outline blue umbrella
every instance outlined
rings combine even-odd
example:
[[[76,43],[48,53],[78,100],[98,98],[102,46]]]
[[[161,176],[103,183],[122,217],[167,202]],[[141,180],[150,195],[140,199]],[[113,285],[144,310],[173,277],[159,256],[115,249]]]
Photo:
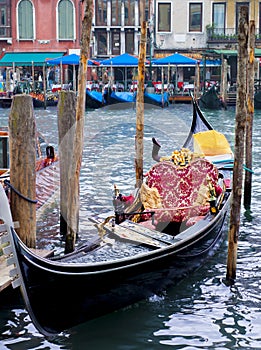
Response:
[[[163,70],[163,66],[176,66],[176,73],[177,71],[177,67],[180,66],[194,66],[196,65],[198,61],[195,59],[176,53],[175,54],[168,56],[153,61],[153,65],[158,65],[162,67],[162,71]],[[177,79],[175,79],[175,91],[177,88]]]
[[[127,67],[137,67],[138,65],[138,61],[139,61],[138,57],[125,53],[123,54],[112,58],[106,59],[100,62],[100,66],[106,67],[110,66],[112,71],[112,67],[124,67],[125,69],[125,75],[124,73],[125,79],[124,77],[125,85],[125,89],[126,87],[126,81],[127,71]],[[148,61],[145,62],[148,63]]]
[[[46,63],[50,65],[61,65],[59,64],[66,65],[79,65],[79,60],[80,56],[76,54],[70,54],[72,55],[67,55],[63,56],[53,59],[46,60]],[[88,65],[99,65],[99,63],[93,60],[88,59]]]
[[[158,59],[153,61],[153,65],[177,65],[175,66],[181,65],[179,66],[188,65],[194,65],[198,62],[196,61],[198,60],[176,53],[175,54]]]
[[[73,65],[73,81],[74,91],[75,89],[76,80],[75,73],[75,66],[80,64],[79,63],[80,56],[76,54],[69,54],[71,55],[67,55],[59,57],[54,59],[46,60],[47,65]],[[99,65],[99,63],[93,60],[88,60],[88,65],[92,66],[95,65]]]
[[[138,58],[132,55],[125,53],[124,54],[108,59],[106,59],[100,62],[100,66],[122,66],[126,67],[127,66],[131,67],[138,66]]]

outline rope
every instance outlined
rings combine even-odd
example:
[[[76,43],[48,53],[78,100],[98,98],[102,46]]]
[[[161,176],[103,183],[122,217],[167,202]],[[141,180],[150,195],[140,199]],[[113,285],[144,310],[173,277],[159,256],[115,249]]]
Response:
[[[26,197],[19,192],[19,191],[10,184],[9,180],[4,180],[4,184],[10,188],[19,196],[25,200],[31,203],[37,204],[35,203],[39,202],[37,200],[33,200],[27,197]]]
[[[248,168],[244,165],[243,167],[244,169],[245,170],[253,174],[254,174],[254,171],[252,169]]]
[[[233,169],[234,165],[233,163],[229,163],[225,164],[222,168],[219,169],[225,169],[223,170],[229,169]],[[253,174],[255,174],[253,170],[247,167],[243,164],[243,168],[244,170],[249,172]],[[217,161],[219,162],[213,162],[213,164],[223,163],[227,163],[226,162],[220,161],[221,162]]]

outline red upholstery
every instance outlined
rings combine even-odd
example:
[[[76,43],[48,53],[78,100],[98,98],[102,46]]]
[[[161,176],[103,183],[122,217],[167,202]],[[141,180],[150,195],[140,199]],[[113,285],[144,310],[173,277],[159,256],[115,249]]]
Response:
[[[172,162],[168,161],[159,162],[152,167],[147,174],[147,182],[149,187],[156,187],[160,195],[162,204],[162,209],[155,209],[155,219],[159,222],[169,222],[173,221],[177,222],[181,222],[188,219],[193,216],[205,215],[209,208],[209,203],[198,204],[198,195],[203,186],[208,186],[207,175],[209,176],[213,185],[217,184],[218,176],[218,172],[215,166],[205,159],[201,158],[193,161],[188,165],[184,167],[176,167]]]

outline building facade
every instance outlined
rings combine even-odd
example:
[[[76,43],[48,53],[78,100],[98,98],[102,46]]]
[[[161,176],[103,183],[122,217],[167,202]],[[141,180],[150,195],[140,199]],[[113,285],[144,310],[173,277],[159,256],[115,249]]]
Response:
[[[187,54],[196,58],[207,52],[211,56],[221,56],[224,52],[229,61],[229,65],[236,68],[237,33],[239,13],[241,5],[249,6],[249,19],[255,20],[256,30],[256,48],[261,50],[261,38],[260,34],[261,22],[261,1],[257,0],[242,1],[224,0],[146,0],[144,10],[142,6],[142,2],[138,0],[93,0],[94,8],[94,14],[92,23],[91,58],[102,59],[126,53],[137,55],[139,50],[141,12],[148,24],[147,37],[147,56],[151,58],[157,58],[178,52]],[[80,53],[81,21],[83,13],[82,0],[0,0],[0,59],[5,53],[28,52],[55,52],[63,54]],[[235,80],[236,74],[236,69],[232,68],[232,74]]]
[[[6,52],[58,52],[69,53],[70,50],[79,50],[80,42],[80,27],[82,6],[80,0],[0,0],[0,7],[1,14],[0,21],[0,51],[2,55]]]
[[[261,44],[259,40],[261,24],[261,2],[257,0],[246,1],[194,0],[145,0],[145,11],[141,7],[141,1],[135,0],[94,0],[94,14],[92,26],[91,51],[94,58],[106,58],[119,55],[123,53],[138,54],[140,31],[140,15],[142,10],[145,14],[145,19],[148,23],[148,51],[152,51],[152,56],[163,55],[177,51],[202,51],[209,49],[230,48],[234,49],[237,41],[237,28],[240,6],[249,6],[249,18],[255,20],[257,37],[257,47]],[[69,53],[80,48],[81,21],[82,15],[82,0],[0,0],[0,52],[31,52],[44,51]]]

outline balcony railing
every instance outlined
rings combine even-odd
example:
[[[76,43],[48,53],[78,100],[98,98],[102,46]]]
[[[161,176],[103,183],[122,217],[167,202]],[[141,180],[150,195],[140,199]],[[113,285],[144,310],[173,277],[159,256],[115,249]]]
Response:
[[[208,28],[207,29],[207,43],[210,44],[221,44],[219,43],[230,44],[237,43],[238,39],[238,35],[236,29],[237,28],[214,28],[210,27]],[[256,42],[257,42],[261,43],[261,36],[260,29],[256,29]]]

